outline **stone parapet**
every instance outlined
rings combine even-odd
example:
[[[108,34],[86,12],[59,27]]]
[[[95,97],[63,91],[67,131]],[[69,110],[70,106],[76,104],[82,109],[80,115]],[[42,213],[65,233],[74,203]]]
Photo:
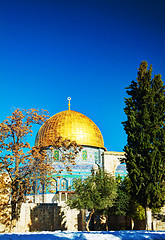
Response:
[[[20,216],[19,220],[17,221],[16,225],[12,230],[12,232],[21,232],[46,231],[65,230],[74,231],[78,231],[78,217],[79,211],[75,209],[71,209],[64,204],[59,205],[55,204],[45,204],[27,203],[23,203],[21,207]],[[5,229],[4,225],[0,225],[0,232],[4,232],[6,230]]]
[[[163,207],[162,207],[160,212],[158,213],[154,213],[153,215],[153,219],[154,227],[155,229],[153,230],[161,231],[165,231],[165,206]]]

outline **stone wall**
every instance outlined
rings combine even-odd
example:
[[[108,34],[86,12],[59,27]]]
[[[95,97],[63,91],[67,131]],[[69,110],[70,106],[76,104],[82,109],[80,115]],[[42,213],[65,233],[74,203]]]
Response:
[[[139,220],[135,219],[132,221],[133,220],[129,217],[121,216],[110,216],[108,222],[109,230],[128,230],[132,229],[135,230],[145,230],[145,220]],[[154,213],[152,219],[152,229],[155,231],[165,231],[165,207],[162,207],[161,211],[158,213]]]
[[[154,213],[153,216],[153,225],[154,229],[161,231],[165,231],[165,206],[164,206],[159,213]]]
[[[85,231],[85,211],[80,212],[75,209],[71,209],[64,204],[60,205],[54,204],[45,204],[27,203],[23,203],[21,209],[19,221],[18,221],[16,226],[12,232],[45,231],[65,230],[74,231]],[[123,216],[110,216],[108,222],[109,230],[131,229],[131,219]],[[153,230],[165,231],[165,207],[163,207],[161,212],[153,215]],[[134,221],[134,225],[133,230],[141,230],[145,229],[145,221]],[[0,224],[0,232],[4,232],[5,230],[4,226]]]
[[[16,227],[11,231],[13,232],[44,231],[66,230],[74,231],[78,231],[78,217],[79,211],[74,209],[73,210],[66,206],[67,205],[48,204],[23,203],[21,208],[20,217],[16,225]],[[0,225],[0,232],[4,232],[4,226]]]

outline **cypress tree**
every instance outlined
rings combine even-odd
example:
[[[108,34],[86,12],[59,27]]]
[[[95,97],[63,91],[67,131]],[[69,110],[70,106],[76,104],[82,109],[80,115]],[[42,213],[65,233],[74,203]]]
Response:
[[[127,119],[123,124],[127,135],[127,143],[124,149],[126,156],[126,164],[130,179],[133,185],[132,194],[136,199],[146,210],[146,229],[151,230],[151,222],[148,214],[152,208],[160,208],[165,202],[165,125],[165,88],[160,74],[156,75],[152,78],[152,66],[148,70],[148,65],[146,61],[142,61],[137,76],[137,81],[132,81],[126,92],[130,96],[124,100],[126,105],[124,109]]]

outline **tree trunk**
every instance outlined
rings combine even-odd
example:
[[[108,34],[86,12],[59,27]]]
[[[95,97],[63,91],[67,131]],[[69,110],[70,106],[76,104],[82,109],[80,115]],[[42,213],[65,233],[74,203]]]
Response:
[[[88,232],[90,232],[89,225],[90,222],[93,214],[94,214],[94,210],[93,208],[89,215],[89,218],[86,224],[86,228]]]
[[[131,224],[131,230],[135,229],[134,228],[134,221],[132,217],[131,218],[130,220]]]
[[[145,210],[145,222],[146,230],[152,230],[152,210],[148,207],[146,207]]]
[[[17,204],[14,198],[13,200],[12,198],[11,203],[11,220],[10,231],[12,231],[12,229],[16,226],[17,216]]]
[[[100,220],[101,230],[106,231],[108,231],[108,219],[106,215],[100,215]]]
[[[110,230],[108,228],[108,217],[106,215],[106,231]]]
[[[22,199],[20,191],[21,191],[18,181],[15,181],[15,182],[12,187],[11,202],[11,229],[15,227],[17,222],[20,215],[20,211],[21,207]]]

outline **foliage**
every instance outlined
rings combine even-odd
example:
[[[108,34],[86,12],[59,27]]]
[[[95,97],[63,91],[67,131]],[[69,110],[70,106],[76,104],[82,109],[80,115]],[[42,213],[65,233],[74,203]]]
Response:
[[[128,197],[129,199],[128,207],[127,209],[127,213],[126,213],[127,215],[132,217],[133,219],[137,219],[141,220],[145,218],[145,211],[144,207],[143,207],[136,201],[136,197],[137,196],[133,195],[133,185],[131,181],[130,180],[129,176],[126,176],[122,183],[123,187],[123,189]]]
[[[9,204],[10,190],[10,180],[6,172],[1,172],[0,177],[0,223],[6,226],[7,228],[10,224],[10,218],[11,208]]]
[[[129,176],[133,186],[132,193],[143,207],[148,208],[159,208],[165,203],[165,184],[164,180],[165,174],[165,92],[162,79],[160,74],[156,75],[152,78],[152,69],[151,65],[148,71],[147,66],[148,68],[147,62],[143,61],[140,66],[137,78],[137,82],[133,81],[127,89],[127,93],[129,97],[125,99],[126,106],[124,110],[127,116],[127,120],[123,123],[127,136],[127,144],[124,149],[126,154],[126,163]]]
[[[127,215],[129,210],[130,196],[129,191],[128,193],[127,188],[126,181],[121,178],[119,175],[116,179],[117,185],[117,197],[116,197],[113,205],[108,211],[110,215]]]
[[[141,220],[145,219],[145,209],[140,205],[136,202],[133,202],[132,206],[133,208],[132,214],[131,214],[133,219],[137,219]]]
[[[119,215],[130,216],[134,219],[138,219],[141,220],[145,218],[145,211],[143,207],[137,203],[137,202],[134,197],[131,196],[132,186],[131,182],[128,176],[125,177],[123,181],[120,176],[116,178],[117,184],[117,196],[115,199],[113,206],[108,211],[110,215]]]
[[[60,149],[63,153],[64,157],[64,163],[69,170],[68,162],[74,164],[74,160],[75,156],[80,148],[76,143],[69,140],[64,140],[59,138],[54,142],[46,148],[41,145],[31,147],[27,140],[28,136],[33,134],[32,128],[33,124],[38,124],[40,125],[45,122],[48,116],[47,111],[34,109],[26,110],[22,110],[16,109],[9,117],[0,124],[0,170],[6,172],[10,180],[11,202],[12,211],[11,212],[11,221],[18,219],[19,215],[20,205],[25,199],[25,192],[30,192],[33,182],[29,179],[33,174],[33,178],[40,176],[40,179],[45,183],[50,180],[48,176],[51,176],[52,171],[56,171],[55,170],[47,158],[47,148],[51,149],[55,147]],[[69,152],[70,147],[72,149],[72,153]]]
[[[112,206],[115,198],[116,196],[116,182],[114,178],[107,173],[106,173],[101,170],[100,170],[95,174],[97,175],[93,174],[92,175],[83,180],[82,179],[78,179],[74,181],[73,187],[75,190],[74,197],[66,202],[71,208],[84,209],[86,209],[90,211],[90,215],[88,223],[89,225],[89,222],[94,212],[97,210],[103,211]],[[88,229],[88,225],[87,226],[87,231]]]

